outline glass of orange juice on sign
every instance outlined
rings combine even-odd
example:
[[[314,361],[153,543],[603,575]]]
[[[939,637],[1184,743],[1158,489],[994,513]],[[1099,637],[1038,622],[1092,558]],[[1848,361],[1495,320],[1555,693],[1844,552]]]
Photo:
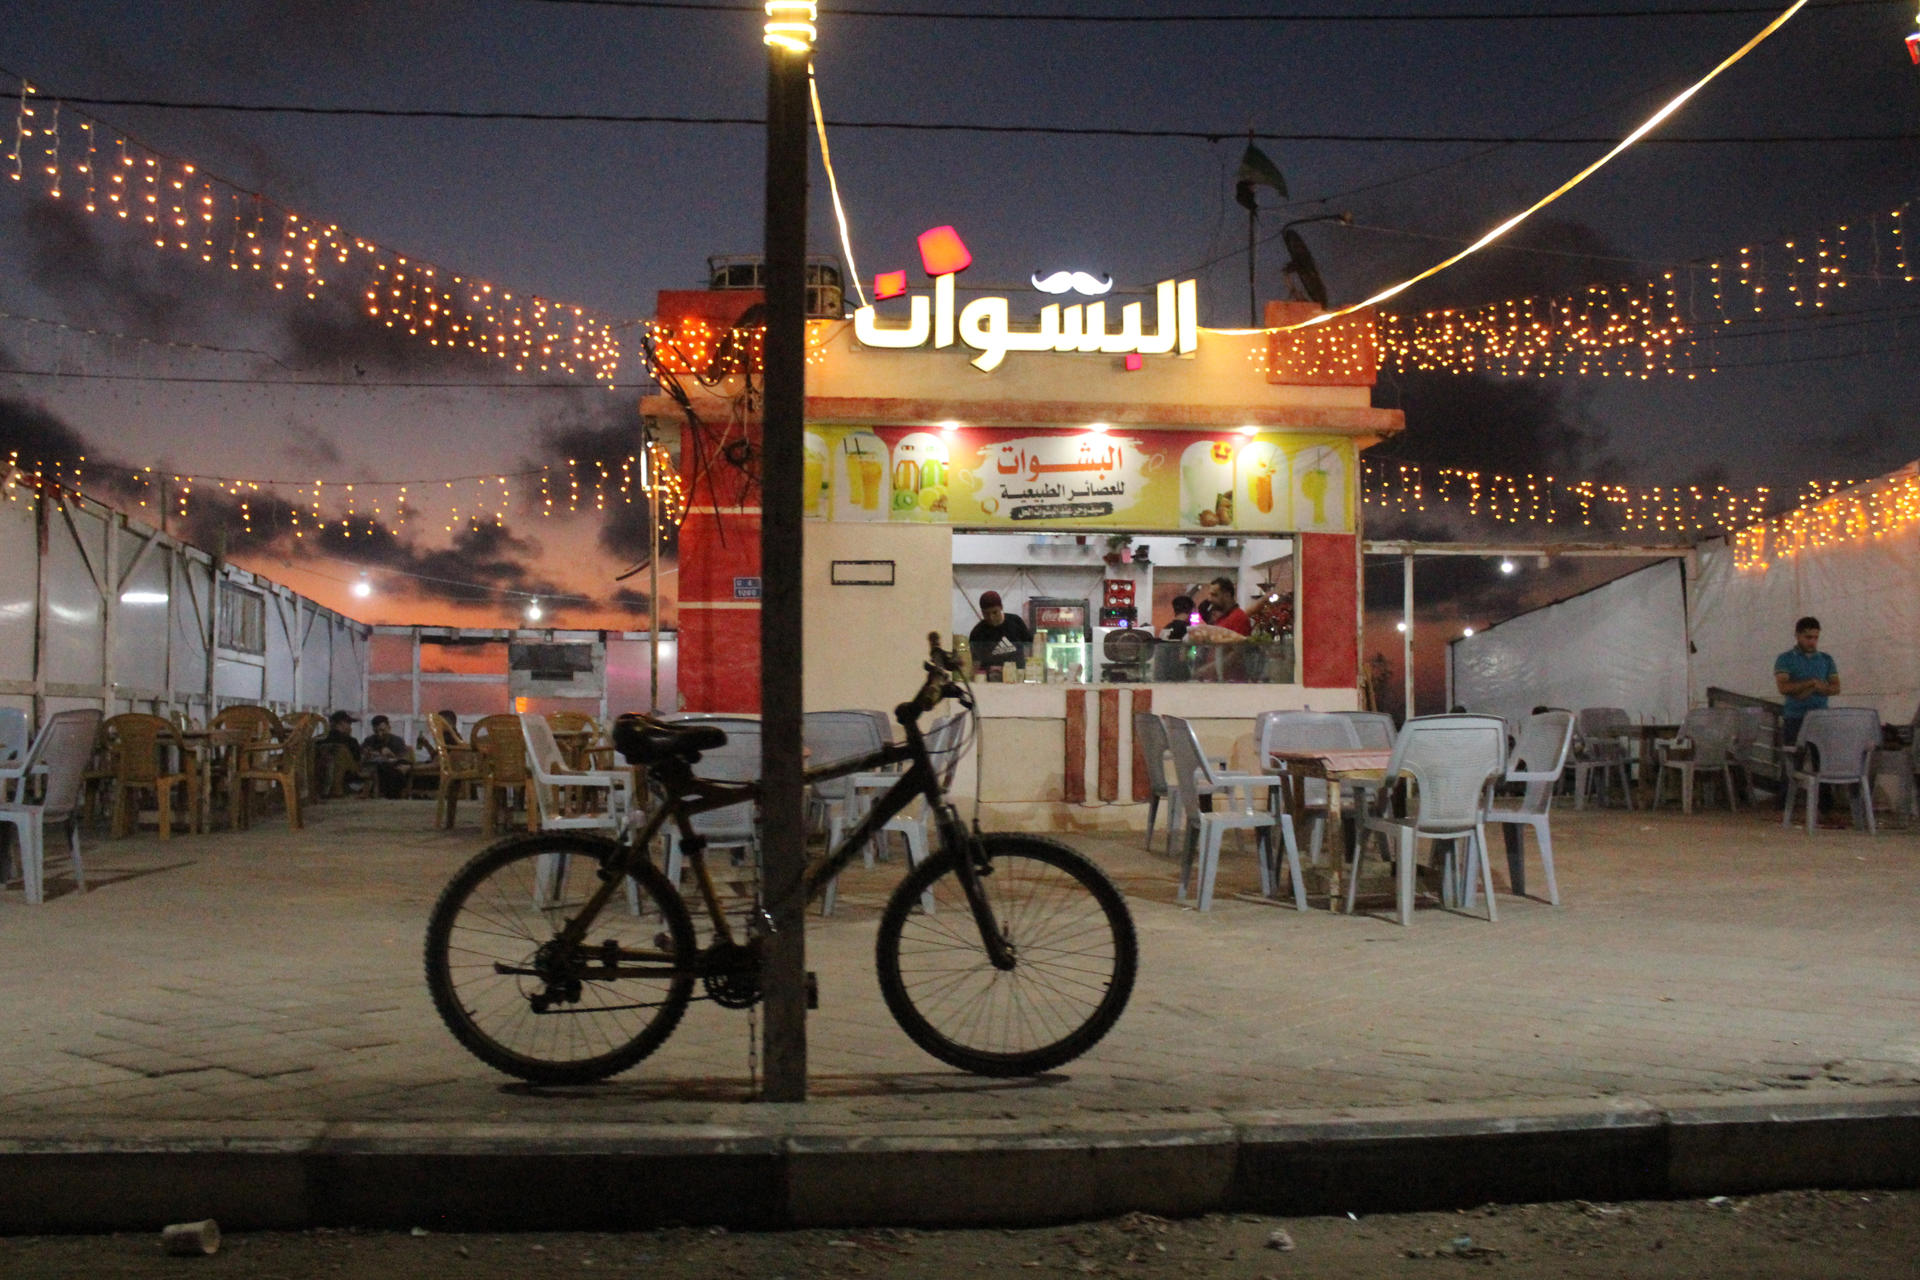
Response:
[[[859,469],[861,490],[859,501],[863,509],[872,511],[878,508],[882,485],[883,463],[879,455],[863,453],[856,456],[853,464]]]
[[[803,469],[803,509],[806,515],[818,515],[822,495],[823,459],[821,454],[810,446],[805,450]]]
[[[845,455],[846,470],[848,479],[848,502],[856,508],[865,505],[865,488],[862,469],[859,464],[858,442],[850,442],[851,447],[846,450]]]

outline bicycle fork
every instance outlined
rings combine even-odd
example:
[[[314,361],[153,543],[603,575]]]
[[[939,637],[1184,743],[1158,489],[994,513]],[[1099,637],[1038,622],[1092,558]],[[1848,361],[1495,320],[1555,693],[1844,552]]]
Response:
[[[1006,936],[994,914],[983,881],[994,871],[976,831],[970,831],[962,822],[956,810],[943,799],[934,805],[935,818],[945,847],[956,852],[956,873],[989,960],[997,970],[1011,971],[1017,967],[1015,944]]]

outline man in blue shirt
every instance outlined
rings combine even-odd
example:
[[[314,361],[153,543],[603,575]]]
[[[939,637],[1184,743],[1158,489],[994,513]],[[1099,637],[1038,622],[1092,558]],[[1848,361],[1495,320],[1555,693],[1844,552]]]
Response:
[[[1785,700],[1782,715],[1784,744],[1790,746],[1796,742],[1808,711],[1827,707],[1830,696],[1842,692],[1837,666],[1831,656],[1818,650],[1821,628],[1818,618],[1801,617],[1795,624],[1796,646],[1777,657],[1774,666],[1775,685]]]
[[[1806,616],[1795,623],[1796,646],[1777,657],[1774,667],[1775,685],[1784,698],[1782,717],[1782,741],[1789,749],[1797,742],[1806,716],[1810,711],[1826,707],[1830,696],[1840,693],[1840,682],[1836,664],[1832,657],[1817,650],[1821,629],[1817,618]],[[1827,787],[1817,787],[1823,824],[1840,826],[1847,825],[1844,816],[1833,814]]]

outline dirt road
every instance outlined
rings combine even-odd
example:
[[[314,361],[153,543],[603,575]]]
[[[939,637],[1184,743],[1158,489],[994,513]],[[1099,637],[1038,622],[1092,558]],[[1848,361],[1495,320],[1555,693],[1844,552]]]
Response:
[[[1689,1202],[1491,1206],[1457,1213],[1297,1219],[1225,1214],[1174,1222],[1145,1215],[1036,1229],[941,1231],[861,1230],[750,1234],[694,1229],[627,1234],[506,1235],[325,1231],[228,1235],[216,1256],[188,1260],[161,1255],[157,1235],[0,1238],[0,1274],[11,1280],[114,1280],[152,1277],[236,1280],[325,1277],[349,1280],[528,1280],[567,1274],[660,1278],[870,1276],[917,1280],[961,1276],[1200,1276],[1253,1280],[1263,1277],[1433,1277],[1489,1269],[1525,1276],[1676,1278],[1730,1276],[1817,1280],[1890,1280],[1920,1276],[1920,1192],[1801,1192]]]

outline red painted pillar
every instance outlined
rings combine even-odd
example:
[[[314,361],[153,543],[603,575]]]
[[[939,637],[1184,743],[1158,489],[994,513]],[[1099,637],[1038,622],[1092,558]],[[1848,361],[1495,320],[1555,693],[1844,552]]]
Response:
[[[1360,600],[1360,588],[1355,534],[1298,534],[1301,560],[1302,600],[1300,610],[1300,682],[1309,688],[1357,689],[1359,656],[1357,632]]]
[[[758,713],[760,709],[760,489],[755,477],[762,425],[756,417],[730,427],[722,407],[702,417],[699,440],[690,427],[683,427],[679,471],[689,479],[689,505],[678,535],[679,595],[679,688],[682,708],[689,711]],[[758,342],[731,347],[720,340],[762,296],[756,291],[661,291],[655,321],[666,338],[659,347],[661,362],[691,390],[697,389],[693,374],[718,372],[715,361],[758,358]],[[723,446],[744,440],[744,447],[731,450],[736,462]]]

